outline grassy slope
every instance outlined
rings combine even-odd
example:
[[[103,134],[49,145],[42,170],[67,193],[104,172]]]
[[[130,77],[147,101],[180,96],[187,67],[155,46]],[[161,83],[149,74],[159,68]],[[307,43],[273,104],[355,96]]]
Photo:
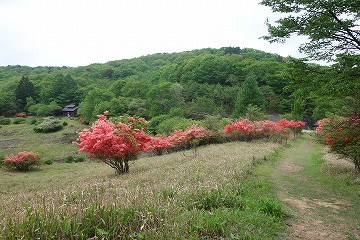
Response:
[[[113,169],[100,163],[90,162],[44,166],[39,170],[26,173],[10,172],[0,168],[0,210],[1,226],[8,225],[1,235],[5,238],[18,238],[22,236],[26,238],[63,238],[84,239],[95,236],[111,238],[136,238],[159,239],[180,238],[200,239],[204,238],[261,239],[274,239],[283,228],[282,217],[283,212],[270,191],[271,187],[266,181],[260,181],[256,178],[244,179],[251,171],[254,158],[262,158],[278,148],[278,144],[261,142],[243,143],[234,142],[225,144],[201,147],[199,157],[193,158],[190,151],[184,155],[180,152],[158,157],[142,158],[130,165],[130,173],[122,176],[115,175]],[[57,145],[54,141],[50,148],[55,150]]]
[[[61,131],[48,134],[36,133],[33,131],[34,125],[27,124],[17,124],[3,125],[0,129],[0,155],[12,155],[22,151],[32,151],[41,155],[44,160],[62,161],[66,157],[75,153],[78,148],[70,143],[76,139],[76,132],[84,129],[85,126],[74,120],[63,118],[62,120],[69,124]]]

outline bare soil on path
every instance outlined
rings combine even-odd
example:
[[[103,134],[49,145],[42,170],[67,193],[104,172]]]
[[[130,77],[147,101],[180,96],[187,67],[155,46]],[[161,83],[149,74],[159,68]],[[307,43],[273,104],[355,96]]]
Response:
[[[360,184],[354,181],[355,175],[352,163],[345,160],[337,158],[335,155],[327,153],[325,147],[315,142],[311,135],[306,135],[295,141],[290,147],[285,149],[282,154],[279,161],[274,165],[271,171],[271,177],[276,187],[276,191],[285,208],[290,215],[286,223],[288,227],[286,234],[285,239],[324,239],[328,240],[333,239],[360,239]]]

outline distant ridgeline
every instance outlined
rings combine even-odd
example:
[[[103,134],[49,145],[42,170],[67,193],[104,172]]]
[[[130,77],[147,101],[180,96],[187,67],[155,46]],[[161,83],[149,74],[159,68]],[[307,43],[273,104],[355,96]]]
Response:
[[[234,47],[226,47],[218,49],[211,48],[175,53],[159,53],[136,58],[112,61],[102,64],[92,64],[88,66],[74,67],[40,67],[14,66],[0,67],[0,115],[11,116],[19,112],[24,112],[30,115],[45,116],[55,114],[69,104],[74,104],[79,107],[78,112],[84,122],[91,122],[95,120],[97,115],[102,113],[106,110],[110,111],[110,116],[131,115],[161,120],[173,117],[184,119],[200,120],[210,117],[222,118],[227,117],[244,117],[250,104],[252,110],[267,114],[283,114],[292,112],[294,103],[301,96],[302,105],[300,111],[300,117],[312,115],[317,106],[314,100],[303,94],[293,94],[292,81],[292,59],[254,49]]]

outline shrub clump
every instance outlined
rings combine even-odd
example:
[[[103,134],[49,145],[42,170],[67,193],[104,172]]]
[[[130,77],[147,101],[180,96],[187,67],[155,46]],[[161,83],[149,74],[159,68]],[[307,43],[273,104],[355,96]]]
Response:
[[[26,119],[23,117],[16,117],[15,119],[14,117],[13,124],[22,124],[26,122]]]
[[[9,125],[11,123],[11,119],[7,118],[0,118],[0,125]]]
[[[76,156],[78,157],[74,158],[74,161],[77,162],[84,162],[85,161],[85,157],[83,156]]]
[[[12,156],[5,157],[4,162],[5,166],[9,168],[10,169],[14,169],[18,170],[25,171],[29,170],[40,165],[40,155],[37,154],[32,152],[28,152],[24,151]]]
[[[35,127],[34,130],[37,133],[49,133],[58,131],[62,129],[63,127],[62,123],[58,120],[56,119],[46,118],[43,122]]]
[[[73,156],[70,155],[66,157],[64,161],[66,163],[73,163],[75,160]]]
[[[43,163],[45,165],[52,165],[53,163],[54,162],[50,159],[46,159],[48,160],[44,160]]]

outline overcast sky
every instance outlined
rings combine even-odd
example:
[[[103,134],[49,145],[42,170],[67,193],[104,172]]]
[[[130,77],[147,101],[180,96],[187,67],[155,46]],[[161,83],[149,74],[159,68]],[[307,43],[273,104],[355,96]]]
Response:
[[[292,39],[284,44],[271,44],[259,38],[267,33],[265,22],[267,18],[272,21],[280,17],[271,12],[270,8],[258,4],[261,0],[113,0],[0,0],[0,66],[14,65],[41,66],[82,66],[94,63],[104,63],[108,61],[137,57],[154,53],[177,52],[210,47],[217,48],[230,46],[235,47],[249,47],[286,56],[301,57],[297,50],[300,43],[298,39]]]

